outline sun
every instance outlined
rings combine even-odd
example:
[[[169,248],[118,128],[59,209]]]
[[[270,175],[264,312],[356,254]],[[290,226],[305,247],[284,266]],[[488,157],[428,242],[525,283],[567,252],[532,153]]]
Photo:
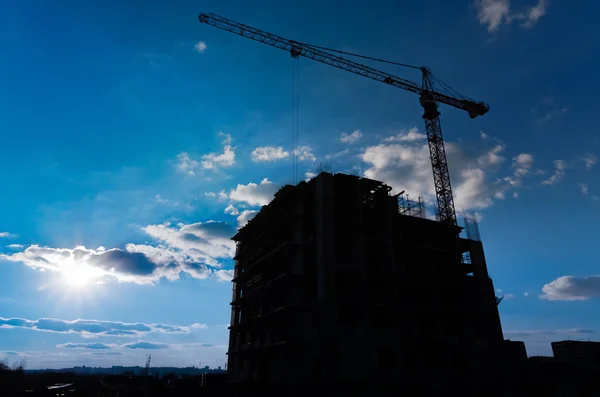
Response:
[[[63,270],[64,281],[67,286],[75,288],[81,288],[86,286],[90,284],[93,280],[97,279],[100,275],[97,269],[83,263],[73,263],[64,267]]]
[[[107,271],[100,267],[95,266],[91,264],[84,258],[78,260],[72,257],[70,258],[62,258],[56,269],[57,274],[46,283],[39,286],[39,291],[46,290],[51,291],[53,295],[53,301],[60,306],[68,306],[72,308],[81,308],[81,304],[97,303],[99,297],[108,297],[108,291],[99,284],[103,284],[107,276]]]

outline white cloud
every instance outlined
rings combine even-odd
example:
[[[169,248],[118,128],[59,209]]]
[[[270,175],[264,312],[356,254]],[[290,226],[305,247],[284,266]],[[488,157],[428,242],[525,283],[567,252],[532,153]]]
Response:
[[[0,259],[22,263],[34,269],[55,271],[61,273],[68,278],[74,274],[78,277],[84,277],[92,281],[102,281],[108,279],[141,284],[151,284],[161,279],[177,280],[182,272],[196,278],[205,278],[214,276],[216,271],[222,268],[221,260],[234,257],[235,245],[230,239],[235,232],[235,228],[223,222],[210,221],[202,223],[180,224],[173,228],[169,223],[146,226],[143,230],[163,244],[155,246],[139,244],[127,244],[124,249],[115,248],[109,249],[101,247],[92,250],[81,245],[73,249],[44,247],[36,245],[29,246],[24,251],[11,254],[0,254]]]
[[[555,169],[555,171],[553,175],[549,178],[543,181],[542,180],[542,184],[548,185],[550,186],[556,184],[562,180],[564,176],[567,165],[565,161],[560,159],[554,161]]]
[[[119,337],[128,336],[141,336],[152,332],[157,333],[173,333],[178,334],[190,332],[191,327],[161,324],[127,323],[115,321],[89,320],[83,319],[71,320],[73,321],[51,318],[42,318],[35,320],[30,320],[22,318],[4,318],[0,317],[0,328],[24,328],[39,331],[62,333],[68,333],[92,336],[115,336]]]
[[[595,155],[591,154],[586,154],[588,155],[582,156],[580,160],[584,163],[586,169],[588,170],[592,168],[596,163],[597,162],[597,158]]]
[[[198,41],[194,46],[194,48],[197,52],[202,53],[206,50],[207,47],[204,41]]]
[[[529,292],[525,292],[522,294],[526,297],[530,296],[529,295]]]
[[[504,298],[507,299],[514,299],[516,297],[515,294],[507,293],[508,294],[504,294]]]
[[[414,127],[407,131],[405,130],[394,136],[391,136],[384,139],[385,142],[413,142],[423,140],[427,138],[426,134],[419,133],[418,128]]]
[[[216,197],[216,193],[212,192],[208,192],[203,194],[207,197],[214,198]]]
[[[527,13],[519,18],[520,19],[524,20],[522,26],[528,28],[532,28],[537,23],[540,18],[546,14],[547,10],[548,0],[538,0],[537,4],[529,9]]]
[[[357,130],[356,130],[349,134],[347,133],[341,133],[340,138],[339,136],[339,141],[345,143],[354,143],[358,141],[363,135],[361,131]]]
[[[317,176],[317,174],[313,172],[307,171],[305,174],[305,181],[307,181],[307,182],[311,179]]]
[[[219,136],[223,138],[222,143],[224,145],[223,149],[223,153],[209,153],[202,156],[202,160],[198,161],[191,158],[187,152],[182,152],[177,155],[177,159],[176,168],[180,171],[192,176],[196,175],[197,171],[202,168],[205,169],[216,170],[220,167],[232,167],[235,163],[235,148],[231,144],[232,139],[230,135],[219,131]]]
[[[223,138],[222,144],[225,145],[231,145],[232,143],[232,138],[230,134],[225,133],[221,131],[222,132],[218,132],[218,135]]]
[[[513,188],[517,188],[522,186],[522,178],[530,174],[534,161],[534,156],[528,153],[522,153],[512,158],[512,165],[513,173],[511,176],[507,176],[497,181],[498,186],[493,196],[498,199],[504,199],[507,191]],[[512,197],[516,198],[518,197],[518,193],[514,192]]]
[[[346,149],[336,152],[332,154],[325,155],[325,159],[330,159],[344,156],[350,153],[350,149],[346,148]]]
[[[600,297],[600,275],[595,275],[593,276],[583,277],[563,276],[556,279],[549,283],[544,285],[542,289],[543,294],[539,297],[548,300],[565,300],[569,301],[576,300],[586,300]]]
[[[506,198],[505,191],[509,189],[511,187],[510,186],[506,184],[498,186],[496,191],[494,191],[493,196],[495,199],[502,200]]]
[[[495,32],[504,23],[509,24],[513,21],[522,21],[521,27],[530,28],[534,27],[541,17],[547,13],[548,0],[540,0],[536,3],[519,12],[511,12],[510,0],[475,0],[474,4],[477,10],[477,15],[480,23],[487,26],[489,32]]]
[[[7,247],[11,249],[20,249],[24,248],[24,245],[22,244],[9,244]]]
[[[221,281],[231,281],[233,278],[233,270],[223,270],[223,269],[215,272],[215,276]]]
[[[480,132],[480,136],[482,140],[487,140],[489,137],[485,132],[481,131]]]
[[[231,204],[230,204],[225,208],[224,213],[231,215],[239,215],[239,210],[236,208]]]
[[[370,166],[364,173],[365,177],[383,181],[394,188],[394,193],[404,190],[414,197],[422,195],[427,202],[432,203],[436,200],[429,154],[428,144],[380,144],[366,148],[359,157]],[[455,198],[455,205],[458,210],[470,208],[483,208],[491,205],[491,201],[484,170],[477,166],[477,162],[468,158],[455,143],[446,142],[446,149]]]
[[[487,165],[497,165],[503,162],[505,158],[499,154],[504,150],[504,146],[499,144],[492,148],[487,152],[483,155],[479,157],[478,162],[482,165],[486,166]]]
[[[536,119],[539,124],[544,124],[561,116],[565,114],[570,109],[567,107],[547,106],[552,103],[545,103],[546,106],[544,106],[540,109],[536,108],[532,109],[532,114],[536,115]]]
[[[304,161],[306,160],[313,161],[317,160],[313,153],[313,149],[309,146],[300,146],[295,149],[294,149],[293,153],[297,156],[300,161]]]
[[[120,349],[118,348],[133,349],[153,350],[162,349],[170,349],[174,347],[174,345],[169,345],[169,344],[153,342],[143,341],[139,341],[137,342],[127,343],[120,345],[115,344],[93,343],[69,343],[61,344],[57,345],[57,348],[74,349],[90,349],[94,350],[98,349],[102,350],[109,349]]]
[[[532,167],[534,160],[532,155],[527,153],[522,153],[517,156],[513,158],[513,164],[514,174],[516,178],[520,178],[528,174]]]
[[[116,249],[106,250],[103,246],[93,250],[79,245],[75,249],[43,247],[36,245],[31,245],[22,252],[15,253],[10,255],[0,254],[0,259],[21,262],[34,269],[55,271],[63,273],[67,276],[71,274],[78,274],[94,280],[109,277],[113,277],[123,281],[133,281],[137,278],[142,282],[152,277],[155,272],[159,273],[162,269],[142,254]]]
[[[182,152],[177,155],[177,162],[176,167],[179,171],[187,174],[191,176],[195,176],[195,170],[199,167],[199,162],[192,160],[187,152]]]
[[[165,199],[160,196],[160,194],[156,194],[155,196],[155,200],[159,203],[164,204],[168,203],[170,201],[167,199]]]
[[[518,192],[513,192],[513,198],[515,198],[515,199],[519,197],[519,196]]]
[[[210,221],[202,223],[201,222],[173,227],[170,223],[166,223],[157,225],[148,225],[143,229],[147,234],[164,243],[166,243],[169,249],[175,249],[177,254],[182,254],[186,257],[184,262],[180,260],[177,262],[182,263],[190,261],[200,263],[204,263],[216,267],[220,266],[216,259],[223,258],[233,258],[235,250],[235,245],[231,238],[236,231],[231,226],[223,222]],[[174,253],[166,251],[170,257]]]
[[[203,156],[202,166],[206,169],[216,169],[220,166],[225,167],[232,167],[235,163],[235,153],[234,149],[230,146],[225,146],[224,152],[220,154],[212,153],[207,154]]]
[[[589,194],[588,185],[587,183],[579,183],[580,190],[582,194],[582,195],[587,196]]]
[[[486,180],[486,175],[484,170],[475,168],[465,168],[459,171],[459,182],[453,190],[456,209],[460,210],[476,208],[484,208],[490,206],[492,203],[487,187]]]
[[[231,190],[228,197],[232,200],[240,202],[245,202],[253,206],[260,206],[267,205],[273,198],[279,187],[279,186],[270,181],[265,177],[260,183],[261,184],[251,183],[244,185],[238,184],[236,188]]]
[[[0,232],[0,238],[12,238],[17,236],[8,232]]]
[[[219,201],[223,201],[227,199],[228,199],[229,196],[227,194],[224,190],[222,190],[219,192],[218,199]]]
[[[251,210],[244,210],[239,216],[237,219],[238,223],[238,227],[240,228],[246,225],[250,219],[251,220],[258,212],[259,211]]]
[[[202,156],[203,160],[201,163],[203,168],[208,169],[216,169],[219,167],[232,167],[235,163],[235,147],[232,147],[231,144],[232,140],[231,135],[219,132],[219,136],[223,137],[222,145],[224,145],[223,152],[219,154],[215,153],[210,153]]]
[[[391,183],[396,190],[406,190],[413,194],[419,194],[423,189],[427,192],[434,192],[430,182],[431,172],[429,158],[429,152],[427,146],[406,146],[398,144],[380,144],[378,145],[369,147],[360,155],[362,160],[371,165],[364,173],[366,177],[377,180],[382,180],[387,183]]]
[[[114,344],[101,343],[97,342],[93,343],[73,343],[68,343],[60,344],[56,345],[57,348],[74,349],[79,349],[102,350],[111,350],[119,347],[118,345]]]
[[[488,26],[488,31],[492,32],[496,31],[503,21],[508,19],[510,11],[510,0],[476,0],[475,5],[478,10],[478,18],[480,23]]]
[[[252,160],[256,162],[275,161],[283,159],[289,157],[289,152],[285,151],[281,146],[277,147],[272,147],[266,146],[264,147],[257,147],[251,154]]]

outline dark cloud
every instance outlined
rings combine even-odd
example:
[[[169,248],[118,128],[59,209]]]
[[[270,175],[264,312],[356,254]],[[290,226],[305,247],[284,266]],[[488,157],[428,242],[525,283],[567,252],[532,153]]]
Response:
[[[84,247],[75,247],[75,249],[43,247],[32,245],[23,251],[8,255],[0,253],[0,259],[21,262],[28,266],[38,269],[44,269],[66,273],[77,271],[89,274],[91,278],[98,279],[109,277],[124,281],[143,283],[151,282],[162,277],[161,271],[165,265],[154,262],[144,253],[118,249],[111,249],[107,250],[102,247],[95,249],[88,249]]]
[[[152,274],[156,268],[156,264],[151,261],[143,253],[123,251],[118,249],[111,249],[98,254],[93,254],[89,259],[89,263],[107,270],[113,269],[117,272],[137,276],[147,276]]]
[[[508,331],[504,331],[505,336],[526,338],[531,337],[547,336],[566,335],[576,335],[591,334],[595,333],[595,330],[583,328],[574,328],[570,329],[565,329],[543,330],[532,330]]]
[[[43,318],[36,320],[30,320],[19,318],[4,318],[0,317],[0,328],[26,328],[41,331],[102,335],[109,336],[137,336],[151,332],[176,333],[187,333],[190,331],[189,327],[181,326],[159,324],[127,323],[110,321],[90,320],[86,320],[80,319],[72,321],[48,318]]]
[[[235,228],[231,225],[227,223],[223,222],[211,221],[207,221],[209,222],[201,223],[191,224],[187,230],[196,232],[200,232],[205,235],[211,236],[217,238],[230,239],[236,232]]]

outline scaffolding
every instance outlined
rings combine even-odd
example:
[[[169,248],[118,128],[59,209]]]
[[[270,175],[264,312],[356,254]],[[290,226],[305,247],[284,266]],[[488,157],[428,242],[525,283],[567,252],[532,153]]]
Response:
[[[416,201],[409,198],[409,194],[404,194],[403,192],[398,195],[398,210],[401,215],[416,217],[421,218],[426,218],[424,203],[422,201],[420,195]]]
[[[361,181],[364,181],[368,190],[362,195],[362,204],[372,208],[375,204],[377,196],[381,198],[383,192],[384,196],[383,197],[387,197],[388,193],[393,189],[391,187],[380,182],[369,180],[366,178],[361,178]]]

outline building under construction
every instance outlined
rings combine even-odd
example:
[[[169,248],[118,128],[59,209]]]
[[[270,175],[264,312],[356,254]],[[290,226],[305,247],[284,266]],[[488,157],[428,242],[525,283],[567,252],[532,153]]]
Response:
[[[495,354],[504,342],[493,284],[488,275],[482,244],[475,239],[457,237],[463,228],[425,218],[422,204],[412,202],[402,195],[391,195],[389,186],[374,180],[342,174],[321,173],[311,181],[281,188],[273,200],[232,238],[237,241],[228,360],[228,372],[232,383],[251,379],[268,383],[375,381],[395,381],[424,379],[442,382],[456,372],[467,373],[498,359]]]

